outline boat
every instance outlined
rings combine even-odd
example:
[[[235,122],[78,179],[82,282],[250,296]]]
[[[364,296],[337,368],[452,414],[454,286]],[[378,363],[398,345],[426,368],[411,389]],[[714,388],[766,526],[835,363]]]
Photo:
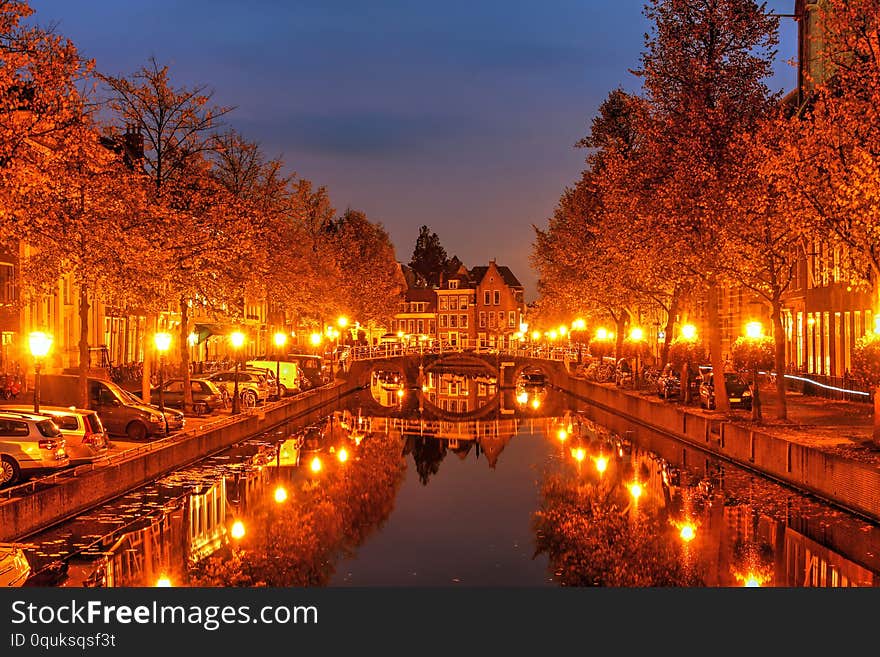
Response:
[[[31,567],[23,550],[18,545],[9,543],[0,543],[0,587],[18,587],[22,586],[31,574]]]

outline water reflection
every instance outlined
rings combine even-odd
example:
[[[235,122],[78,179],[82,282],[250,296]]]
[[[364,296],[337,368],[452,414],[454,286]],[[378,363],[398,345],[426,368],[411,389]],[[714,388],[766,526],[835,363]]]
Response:
[[[182,586],[470,585],[653,586],[876,586],[880,569],[880,528],[666,438],[639,434],[618,435],[588,420],[577,401],[545,386],[518,381],[515,389],[497,389],[497,382],[472,371],[458,375],[436,370],[413,395],[438,411],[413,413],[414,406],[390,407],[387,415],[365,414],[363,408],[378,409],[372,389],[350,399],[345,407],[299,430],[280,427],[28,539],[27,555],[35,573],[28,584],[79,586]],[[478,418],[472,413],[482,385],[491,401]]]

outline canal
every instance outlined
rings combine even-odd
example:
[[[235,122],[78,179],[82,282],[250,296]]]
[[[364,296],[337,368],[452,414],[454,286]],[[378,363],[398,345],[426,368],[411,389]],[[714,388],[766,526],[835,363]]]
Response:
[[[344,406],[306,428],[283,425],[60,524],[22,539],[32,570],[29,586],[527,586],[701,587],[752,586],[816,587],[877,585],[880,572],[880,527],[668,438],[631,433],[616,435],[590,421],[582,414],[583,402],[531,381],[500,392],[491,373],[428,372],[421,390],[405,389],[395,372],[376,372],[368,388],[348,398]]]

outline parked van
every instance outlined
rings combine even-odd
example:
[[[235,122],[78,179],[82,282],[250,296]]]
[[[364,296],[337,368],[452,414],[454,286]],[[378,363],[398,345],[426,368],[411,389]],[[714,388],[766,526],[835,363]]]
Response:
[[[251,360],[246,363],[247,367],[250,367],[269,370],[270,373],[274,375],[276,368],[279,376],[280,386],[280,396],[282,397],[299,392],[300,388],[299,382],[300,378],[299,365],[295,362],[290,362],[283,360],[278,361],[272,360]],[[275,394],[274,388],[270,393]]]
[[[89,407],[97,412],[104,427],[110,435],[126,436],[132,440],[139,440],[164,437],[169,430],[168,425],[170,422],[173,430],[179,422],[178,412],[166,410],[167,420],[158,409],[146,404],[111,381],[95,377],[88,377],[88,387]],[[47,405],[64,406],[77,406],[79,401],[79,379],[78,375],[58,374],[41,375],[40,397]]]

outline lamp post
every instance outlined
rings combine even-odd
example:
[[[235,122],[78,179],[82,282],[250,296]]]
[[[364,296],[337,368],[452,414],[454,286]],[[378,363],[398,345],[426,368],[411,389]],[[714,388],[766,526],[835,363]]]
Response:
[[[159,355],[159,406],[161,414],[165,419],[164,393],[164,374],[165,354],[169,349],[172,337],[170,333],[160,332],[154,334],[154,343]],[[167,417],[165,420],[166,426],[166,436],[167,434]]]
[[[276,393],[279,400],[281,397],[280,368],[280,352],[286,343],[287,339],[287,335],[281,331],[274,334],[274,343],[276,347]]]
[[[40,390],[40,374],[42,366],[42,360],[48,353],[51,347],[53,339],[51,335],[40,331],[30,333],[29,338],[29,345],[31,353],[34,357],[35,361],[34,407],[34,412],[39,414]]]
[[[234,387],[232,407],[232,414],[236,414],[240,412],[239,388],[239,349],[244,345],[245,337],[243,333],[237,331],[230,334],[230,341],[235,351]]]

